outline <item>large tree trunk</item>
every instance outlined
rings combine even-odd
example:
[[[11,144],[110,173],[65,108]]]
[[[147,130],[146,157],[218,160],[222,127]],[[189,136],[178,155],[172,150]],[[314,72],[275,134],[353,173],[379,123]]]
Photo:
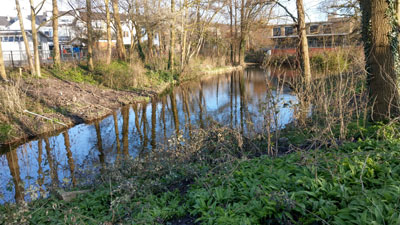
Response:
[[[392,51],[397,51],[397,47],[392,47],[390,37],[393,32],[392,27],[390,22],[391,16],[386,13],[389,7],[387,0],[375,0],[370,2],[371,6],[371,41],[370,46],[371,51],[369,55],[368,60],[371,75],[370,76],[369,86],[370,90],[370,96],[374,101],[374,109],[372,115],[372,119],[377,120],[383,120],[391,118],[398,115],[399,109],[398,73],[396,72],[394,55]]]
[[[106,63],[109,64],[111,63],[112,51],[112,47],[111,30],[111,24],[109,5],[109,0],[105,0],[106,19],[107,29],[107,50],[106,59]]]
[[[41,77],[40,59],[39,52],[39,48],[37,31],[36,22],[36,13],[34,9],[34,7],[33,0],[30,0],[31,16],[31,22],[32,36],[34,52],[35,69],[37,77]]]
[[[30,48],[28,39],[25,31],[23,22],[23,18],[20,7],[19,0],[15,0],[16,4],[16,8],[18,16],[20,27],[22,34],[23,39],[27,57],[28,62],[30,70],[32,75],[35,75],[35,70],[33,62]]]
[[[52,0],[53,12],[52,20],[53,34],[54,55],[54,65],[55,67],[59,67],[61,64],[60,55],[60,51],[58,33],[58,11],[57,0]]]
[[[174,69],[175,47],[175,27],[174,29],[175,23],[175,17],[173,14],[173,21],[170,27],[170,44],[168,58],[168,69],[172,70]],[[174,14],[175,12],[175,0],[171,0],[171,13]]]
[[[92,22],[91,18],[92,14],[91,4],[91,0],[86,0],[87,16],[86,20],[87,19],[86,23],[87,27],[87,43],[88,47],[87,60],[89,72],[94,70],[93,59],[93,49],[92,30],[92,26],[91,22]]]
[[[304,79],[306,87],[309,87],[311,82],[311,72],[309,56],[308,44],[306,28],[305,23],[305,16],[304,11],[303,0],[296,0],[297,11],[298,15],[298,33],[300,41],[299,52],[301,68],[302,75]]]
[[[1,39],[0,41],[0,76],[3,80],[7,80],[7,78],[5,68],[3,57],[3,53],[1,45]]]
[[[112,0],[113,14],[117,32],[117,48],[118,58],[121,60],[125,60],[126,58],[126,53],[125,48],[123,42],[122,28],[120,18],[118,3],[118,0]]]

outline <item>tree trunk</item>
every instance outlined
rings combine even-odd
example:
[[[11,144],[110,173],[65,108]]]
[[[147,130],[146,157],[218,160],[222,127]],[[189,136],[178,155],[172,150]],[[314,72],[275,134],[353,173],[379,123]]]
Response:
[[[168,58],[168,68],[169,70],[173,70],[174,68],[174,61],[175,55],[174,57],[175,47],[175,32],[174,28],[175,22],[175,15],[173,15],[173,21],[170,27],[170,44]],[[171,13],[174,14],[175,12],[175,0],[171,0]]]
[[[118,3],[118,0],[112,0],[113,14],[117,32],[117,50],[118,58],[121,60],[125,60],[126,58],[126,53],[125,48],[123,42],[122,28],[120,18]]]
[[[234,45],[233,40],[234,42],[233,33],[233,11],[232,4],[233,4],[232,0],[230,0],[229,10],[230,22],[230,60],[232,65],[234,65],[234,51],[233,47]]]
[[[305,16],[304,11],[303,0],[296,0],[297,11],[298,15],[298,33],[300,41],[299,51],[300,58],[301,70],[303,78],[307,89],[310,86],[311,80],[311,72],[309,56],[308,44],[306,28],[305,23]]]
[[[59,67],[61,64],[60,55],[60,51],[58,33],[58,11],[57,0],[52,0],[53,12],[52,21],[53,33],[53,37],[54,55],[54,65],[55,67]]]
[[[5,68],[3,57],[3,53],[1,45],[1,39],[0,41],[0,76],[3,80],[7,80],[7,78]]]
[[[248,26],[247,25],[248,22],[245,15],[246,15],[245,8],[245,1],[243,0],[241,1],[240,18],[240,32],[239,51],[239,63],[240,65],[244,65],[245,63],[245,51],[248,33],[247,30]]]
[[[107,50],[106,59],[106,63],[109,64],[111,63],[112,51],[112,45],[111,32],[110,15],[109,4],[109,0],[105,0],[106,19],[107,27]]]
[[[33,0],[30,0],[31,16],[31,22],[32,36],[34,52],[35,69],[37,77],[41,77],[41,73],[40,62],[38,38],[36,24],[36,13],[34,9],[34,7]]]
[[[86,23],[87,27],[87,45],[88,49],[87,58],[88,67],[89,71],[93,71],[94,70],[93,59],[93,49],[92,30],[92,26],[91,22],[92,22],[91,18],[92,14],[91,4],[91,0],[86,0],[87,16],[86,20],[87,19]]]
[[[182,29],[181,48],[181,70],[183,71],[185,65],[186,47],[187,32],[186,28],[186,24],[187,6],[187,0],[184,0],[183,5],[182,22],[181,20],[182,25]]]
[[[391,16],[386,13],[389,7],[387,0],[375,0],[370,2],[371,6],[371,51],[368,58],[371,75],[369,83],[370,93],[370,97],[375,101],[372,115],[372,119],[377,120],[382,120],[389,119],[398,115],[399,111],[398,106],[399,106],[398,75],[396,71],[394,55],[392,51],[397,51],[397,47],[392,47],[390,38],[389,38],[394,31],[393,30],[390,22]]]
[[[16,8],[18,16],[20,27],[22,34],[23,39],[26,52],[27,56],[27,59],[32,76],[33,75],[35,75],[35,70],[33,62],[30,48],[28,39],[25,31],[23,22],[23,18],[20,7],[19,0],[15,0],[16,4]]]

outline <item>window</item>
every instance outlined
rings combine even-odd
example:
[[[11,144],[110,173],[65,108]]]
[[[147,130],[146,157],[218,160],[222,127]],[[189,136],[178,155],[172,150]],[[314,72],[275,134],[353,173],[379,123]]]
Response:
[[[293,35],[294,34],[294,30],[292,26],[287,26],[289,27],[285,27],[285,34],[286,36]]]
[[[280,27],[277,27],[273,28],[273,36],[281,36],[281,28]]]
[[[46,36],[50,36],[50,32],[48,31],[46,31],[44,32]]]
[[[323,33],[326,34],[331,34],[332,32],[331,25],[329,24],[324,24],[323,27]]]
[[[320,32],[319,31],[319,25],[311,25],[310,28],[310,33],[312,34]]]
[[[9,43],[10,42],[13,42],[14,41],[14,37],[12,36],[8,38]]]
[[[3,42],[7,42],[8,41],[8,37],[3,37],[2,40]]]

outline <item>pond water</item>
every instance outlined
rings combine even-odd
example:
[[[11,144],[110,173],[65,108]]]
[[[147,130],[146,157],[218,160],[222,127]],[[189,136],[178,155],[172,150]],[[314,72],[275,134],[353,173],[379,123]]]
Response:
[[[270,70],[264,70],[257,68],[248,68],[244,71],[236,72],[216,76],[198,81],[189,82],[174,89],[170,92],[152,99],[149,103],[140,103],[123,107],[104,119],[88,124],[80,124],[53,136],[43,137],[39,139],[30,141],[0,156],[0,204],[7,202],[13,202],[20,199],[30,200],[36,196],[45,196],[51,186],[68,187],[91,182],[102,166],[113,164],[117,160],[123,157],[135,157],[143,151],[147,151],[167,144],[168,139],[178,133],[189,138],[190,130],[198,128],[207,128],[212,120],[227,126],[236,128],[245,133],[262,131],[265,126],[263,110],[271,95],[276,95],[276,80]],[[296,97],[290,93],[290,89],[285,87],[279,95],[278,102],[279,112],[277,116],[280,128],[293,119],[293,109],[288,105],[297,103]]]

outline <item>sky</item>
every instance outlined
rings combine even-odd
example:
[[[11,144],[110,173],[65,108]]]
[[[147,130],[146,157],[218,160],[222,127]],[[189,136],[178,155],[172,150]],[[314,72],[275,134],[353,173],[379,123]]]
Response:
[[[305,12],[307,13],[306,18],[307,21],[311,21],[313,22],[326,20],[326,14],[321,13],[318,8],[321,0],[304,0]],[[15,0],[0,0],[1,4],[0,11],[0,16],[17,16],[15,8]],[[296,6],[295,4],[296,0],[279,0],[284,5],[291,11],[293,15],[297,15],[296,10]],[[20,3],[23,14],[25,16],[30,14],[29,7],[29,0],[20,0]],[[59,0],[59,10],[65,10],[69,9],[69,5],[67,4],[66,0]],[[47,0],[42,10],[51,10],[51,0]],[[285,19],[280,19],[275,22],[280,23],[291,22],[289,18]],[[279,15],[285,15],[285,12],[277,7]],[[34,0],[34,3],[38,4],[42,0]]]

